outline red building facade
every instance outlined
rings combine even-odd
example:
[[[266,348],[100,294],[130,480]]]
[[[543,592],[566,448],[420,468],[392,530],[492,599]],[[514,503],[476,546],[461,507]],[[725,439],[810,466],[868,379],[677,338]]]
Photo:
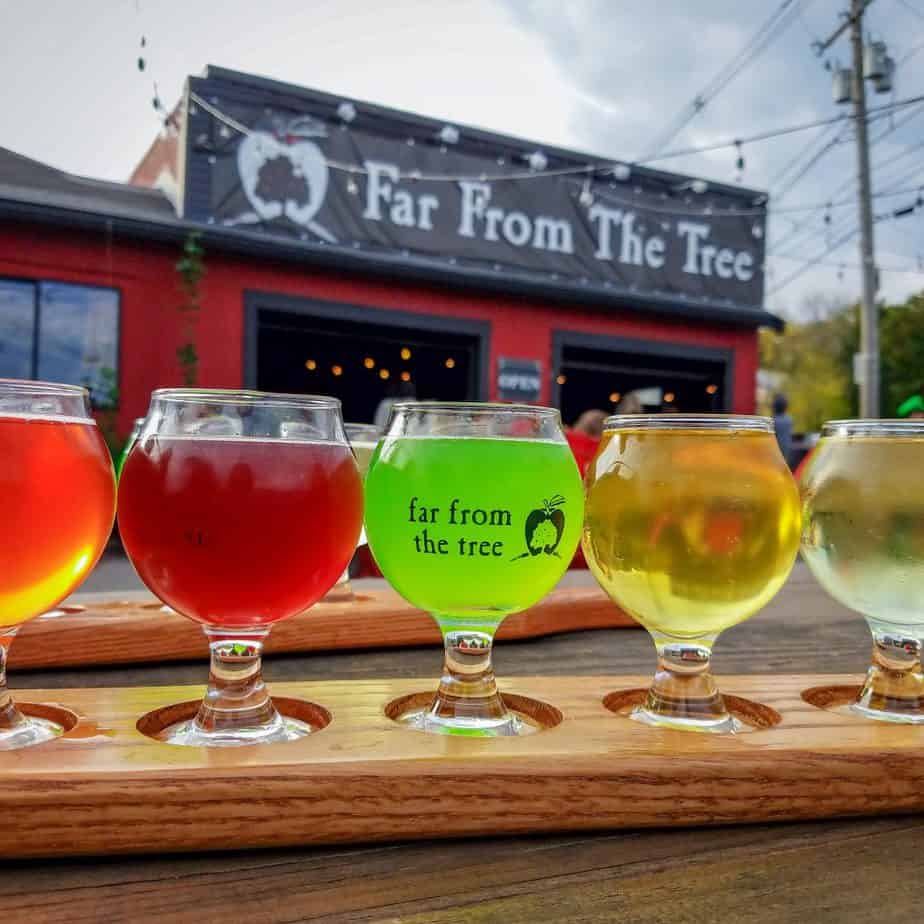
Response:
[[[344,401],[346,418],[369,419],[376,403],[402,380],[421,397],[495,400],[514,397],[502,373],[522,361],[520,389],[527,399],[561,406],[567,422],[588,406],[609,410],[629,391],[658,396],[681,410],[725,410],[744,414],[754,411],[758,325],[778,323],[757,306],[675,292],[645,293],[644,286],[594,285],[594,280],[525,279],[520,267],[478,266],[464,277],[455,265],[436,264],[429,253],[420,259],[393,259],[388,246],[326,246],[272,228],[234,227],[189,212],[190,162],[175,165],[182,201],[177,210],[159,190],[82,180],[8,153],[0,158],[0,373],[4,375],[2,342],[13,335],[3,316],[2,284],[54,282],[116,291],[119,300],[114,373],[118,390],[118,426],[123,435],[146,409],[151,389],[181,384],[182,371],[176,350],[187,338],[177,261],[193,231],[205,251],[194,337],[198,356],[198,386],[221,388],[246,387],[338,394]],[[151,182],[171,166],[169,157],[158,170],[148,169],[164,150],[157,145],[135,176]],[[54,305],[36,308],[34,352],[42,351],[42,319],[53,317]],[[173,145],[178,157],[193,144],[191,118]],[[73,352],[97,362],[91,344]],[[92,338],[77,317],[74,336]],[[247,93],[256,97],[266,86],[246,84]],[[725,204],[741,192],[725,191]]]

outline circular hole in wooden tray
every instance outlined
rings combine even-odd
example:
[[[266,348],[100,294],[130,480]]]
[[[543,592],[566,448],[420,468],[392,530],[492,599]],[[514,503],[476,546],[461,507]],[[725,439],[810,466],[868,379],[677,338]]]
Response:
[[[501,697],[508,708],[531,726],[538,732],[548,730],[557,726],[563,721],[563,715],[557,708],[545,702],[517,694],[503,693]],[[400,722],[409,713],[416,712],[426,709],[435,697],[433,691],[414,693],[399,697],[386,704],[384,711],[386,716],[396,722]]]
[[[23,714],[52,722],[60,726],[65,734],[69,732],[76,727],[79,721],[78,715],[65,707],[56,704],[23,702],[17,699],[14,704]]]
[[[831,711],[843,709],[853,703],[858,697],[861,689],[860,685],[850,684],[848,685],[829,685],[813,687],[802,691],[801,698],[807,703],[817,708]]]
[[[174,704],[156,709],[142,716],[136,723],[137,730],[148,737],[159,741],[159,735],[169,726],[194,718],[202,701],[196,700]],[[308,701],[284,697],[272,697],[273,703],[282,715],[299,720],[311,726],[314,731],[319,731],[331,723],[330,711],[319,705]]]
[[[728,711],[743,725],[737,733],[744,733],[769,729],[779,724],[783,718],[774,708],[743,698],[728,694],[722,694]],[[628,718],[631,712],[638,706],[643,704],[648,693],[647,689],[638,688],[611,692],[603,698],[603,706],[619,716]]]

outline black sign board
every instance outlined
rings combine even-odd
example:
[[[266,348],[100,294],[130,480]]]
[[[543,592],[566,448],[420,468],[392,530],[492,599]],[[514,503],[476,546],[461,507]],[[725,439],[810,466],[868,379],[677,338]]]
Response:
[[[540,400],[542,366],[541,362],[534,360],[516,359],[500,357],[498,361],[497,395],[500,401],[536,402]]]
[[[309,91],[271,92],[257,79],[253,87],[211,78],[191,79],[183,196],[185,217],[218,225],[250,229],[353,251],[428,259],[444,265],[471,266],[500,274],[510,270],[547,280],[608,287],[614,290],[688,301],[751,307],[762,304],[765,212],[760,200],[728,187],[712,187],[677,176],[625,166],[562,174],[557,160],[540,170],[531,170],[527,149],[511,150],[511,139],[500,139],[491,151],[482,132],[467,145],[466,132],[411,116],[367,114],[361,103],[341,103],[339,108]]]

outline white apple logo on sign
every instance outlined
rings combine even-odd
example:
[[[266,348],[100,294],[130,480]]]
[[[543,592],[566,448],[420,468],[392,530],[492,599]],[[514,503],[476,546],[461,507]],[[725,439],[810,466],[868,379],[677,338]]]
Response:
[[[284,215],[295,224],[307,227],[319,236],[333,243],[337,239],[313,219],[322,207],[328,186],[328,167],[324,156],[317,144],[303,139],[325,135],[324,127],[310,117],[295,119],[286,127],[283,138],[264,131],[252,131],[239,145],[237,151],[237,166],[244,192],[259,220],[268,221]],[[283,173],[274,168],[273,161],[285,160]],[[267,168],[273,170],[273,183],[265,182]],[[238,221],[246,220],[243,215]]]

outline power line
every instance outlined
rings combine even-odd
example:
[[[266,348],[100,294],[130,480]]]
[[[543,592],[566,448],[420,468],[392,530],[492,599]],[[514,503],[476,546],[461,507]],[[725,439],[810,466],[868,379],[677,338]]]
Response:
[[[835,241],[826,247],[824,251],[814,257],[807,259],[804,265],[766,293],[767,297],[772,296],[797,279],[814,266],[819,265],[825,258],[851,240],[861,231],[858,223],[849,231],[845,233]],[[893,217],[892,213],[876,215],[874,221],[878,223]],[[770,257],[772,259],[784,259],[796,256],[789,254],[777,254]],[[905,176],[900,182],[907,180],[909,175],[920,173],[924,165],[915,168],[910,174]]]
[[[667,128],[650,147],[649,157],[653,156],[668,143],[694,118],[705,109],[709,102],[732,82],[734,78],[756,60],[759,56],[793,21],[792,10],[793,0],[784,0],[736,54],[674,118]],[[798,11],[803,0],[795,0],[794,10]],[[785,18],[789,9],[789,20]]]
[[[871,147],[874,147],[886,137],[920,115],[924,112],[924,103],[917,106],[903,118],[893,123],[872,140]],[[802,221],[797,223],[780,239],[773,243],[773,249],[778,249],[789,244],[794,238],[798,238],[811,222],[813,216],[809,216]],[[855,186],[856,180],[850,175],[839,187],[831,193],[832,200]],[[826,228],[811,230],[799,243],[800,247],[819,234],[829,232],[830,228]],[[878,170],[883,168],[884,164],[877,164],[873,167]],[[776,214],[781,214],[783,210],[776,210]],[[874,194],[875,199],[878,194]]]
[[[496,182],[535,178],[539,176],[592,175],[596,173],[611,174],[616,162],[612,160],[597,160],[578,165],[541,170],[518,171],[500,174],[479,173],[462,175],[426,174],[415,171],[400,171],[397,178],[435,182],[482,181]],[[643,165],[650,162],[709,152],[782,137],[814,128],[852,120],[853,116],[848,113],[766,131],[749,136],[666,152],[657,156],[635,161],[634,165]],[[194,92],[189,92],[189,99],[217,120],[243,135],[249,135],[252,129],[223,112]],[[914,104],[924,102],[924,94],[869,109],[871,113],[893,112]],[[361,175],[367,172],[361,165],[333,160],[328,158],[325,163],[332,169],[350,174]]]

